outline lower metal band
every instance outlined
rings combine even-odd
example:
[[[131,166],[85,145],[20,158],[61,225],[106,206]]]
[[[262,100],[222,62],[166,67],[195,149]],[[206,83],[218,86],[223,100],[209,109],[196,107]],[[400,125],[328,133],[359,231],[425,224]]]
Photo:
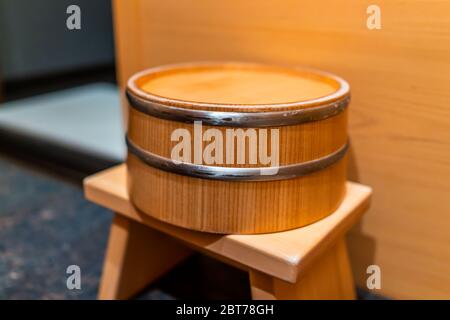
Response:
[[[182,175],[205,179],[232,181],[271,181],[289,179],[300,177],[327,168],[342,159],[345,155],[349,146],[348,142],[336,151],[324,157],[302,163],[273,167],[253,167],[249,168],[235,167],[225,167],[202,165],[176,161],[154,154],[143,149],[131,141],[127,135],[126,140],[128,151],[149,166],[165,171]]]

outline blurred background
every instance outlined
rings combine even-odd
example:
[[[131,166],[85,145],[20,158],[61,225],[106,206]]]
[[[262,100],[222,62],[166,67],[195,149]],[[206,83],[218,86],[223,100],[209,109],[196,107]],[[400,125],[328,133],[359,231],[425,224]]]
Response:
[[[0,299],[95,299],[97,292],[112,213],[84,200],[81,180],[90,174],[123,161],[125,151],[119,93],[116,83],[111,0],[38,0],[0,0]],[[247,275],[205,257],[194,256],[142,293],[138,299],[208,298],[250,298]],[[79,265],[82,273],[82,290],[68,290],[66,286],[66,268],[73,264]],[[81,9],[82,29],[70,31],[66,25],[68,5],[77,4]],[[205,280],[199,283],[196,278]]]
[[[123,159],[123,150],[120,114],[117,87],[115,86],[114,49],[111,1],[106,0],[88,1],[57,1],[53,0],[25,1],[0,0],[0,83],[1,91],[0,125],[2,150],[7,148],[16,153],[23,152],[34,155],[37,161],[46,160],[53,164],[59,164],[75,171],[92,171]],[[76,4],[81,8],[82,26],[81,30],[71,30],[67,28],[66,21],[70,15],[65,12],[70,4]],[[74,151],[83,153],[86,157],[80,158]],[[55,147],[61,147],[66,152],[62,152]]]
[[[95,299],[112,213],[84,200],[81,181],[88,175],[123,161],[125,156],[124,133],[125,108],[121,110],[121,92],[127,79],[134,73],[149,67],[170,63],[203,60],[230,60],[303,65],[332,72],[346,79],[353,88],[349,119],[351,145],[349,160],[349,179],[371,186],[374,190],[371,208],[356,227],[349,232],[348,243],[354,278],[359,288],[366,288],[367,265],[378,265],[382,272],[382,289],[370,291],[386,297],[417,299],[450,297],[450,201],[450,115],[449,111],[450,55],[450,1],[430,1],[376,0],[382,16],[380,28],[367,28],[368,8],[373,1],[357,0],[340,1],[330,0],[213,0],[209,1],[187,0],[0,0],[0,299]],[[248,298],[248,276],[242,272],[199,255],[190,258],[136,298]],[[73,264],[80,265],[82,273],[82,290],[66,290],[66,267]],[[67,28],[67,20],[72,16],[66,10],[72,4],[81,8],[81,30]],[[379,298],[360,289],[360,298]]]
[[[28,299],[95,298],[111,214],[88,203],[83,198],[81,183],[84,176],[123,160],[123,149],[118,89],[115,83],[114,51],[111,2],[107,0],[88,1],[42,0],[37,1],[17,0],[0,0],[0,299]],[[65,287],[66,269],[69,264],[80,264],[86,286],[80,291],[70,291]],[[66,27],[67,7],[71,4],[82,6],[82,30],[70,30]]]

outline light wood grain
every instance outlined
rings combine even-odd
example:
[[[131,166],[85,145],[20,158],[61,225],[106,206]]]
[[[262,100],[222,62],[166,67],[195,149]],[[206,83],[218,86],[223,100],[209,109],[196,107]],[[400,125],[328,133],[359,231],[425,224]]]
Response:
[[[179,239],[200,251],[230,260],[237,264],[253,269],[289,282],[296,283],[297,279],[316,257],[322,253],[348,230],[360,217],[368,207],[371,193],[371,188],[353,183],[347,183],[347,195],[338,209],[331,215],[309,226],[289,231],[277,233],[256,235],[218,235],[193,231],[164,223],[136,210],[130,202],[126,186],[127,172],[125,165],[120,165],[85,179],[84,183],[85,197],[91,201],[117,212],[131,219]]]
[[[202,62],[178,64],[157,67],[140,73],[137,79],[129,81],[129,85],[135,83],[138,89],[142,89],[142,96],[161,103],[188,108],[215,111],[240,111],[245,112],[276,111],[301,108],[307,106],[302,106],[297,102],[306,102],[330,96],[341,88],[341,80],[336,78],[329,74],[310,69],[295,68],[277,65],[233,62]],[[292,104],[286,108],[285,104]]]
[[[160,220],[190,229],[217,233],[234,234],[254,234],[287,230],[310,224],[331,214],[339,205],[346,194],[345,159],[336,164],[318,172],[299,178],[269,182],[227,182],[194,178],[158,170],[145,164],[134,156],[130,154],[127,161],[129,168],[129,191],[132,202],[145,213]]]
[[[373,206],[359,227],[353,230],[349,243],[355,279],[365,288],[366,269],[369,264],[379,264],[383,276],[381,294],[400,298],[450,298],[450,276],[450,228],[448,195],[450,191],[450,108],[449,104],[450,62],[450,1],[406,0],[378,0],[382,15],[382,30],[370,30],[366,29],[367,6],[374,3],[357,0],[343,2],[328,0],[314,0],[256,1],[188,1],[114,0],[118,57],[118,68],[122,85],[134,73],[145,68],[170,63],[205,60],[226,60],[270,62],[291,65],[306,65],[333,72],[347,79],[352,87],[352,103],[350,111],[350,133],[353,147],[350,162],[350,178],[373,186],[375,191]]]
[[[346,156],[335,164],[305,176],[284,180],[260,182],[225,181],[201,179],[170,173],[151,167],[130,153],[127,160],[131,201],[143,212],[163,221],[195,230],[218,233],[249,234],[284,231],[310,224],[332,213],[338,206],[345,195],[346,169]],[[224,63],[220,64],[203,63],[179,65],[156,68],[141,72],[129,81],[128,90],[148,101],[170,106],[209,111],[257,112],[305,109],[309,107],[328,104],[349,95],[348,86],[341,80],[316,71],[257,64]],[[325,119],[295,125],[272,127],[268,130],[279,130],[279,137],[276,141],[280,166],[298,164],[327,156],[341,148],[347,143],[347,110]],[[171,141],[172,133],[179,129],[189,132],[191,155],[195,152],[195,139],[200,140],[202,153],[207,144],[201,136],[196,135],[194,124],[156,118],[136,110],[130,106],[128,136],[131,141],[142,149],[170,160],[172,151],[178,141]],[[230,163],[200,163],[204,165],[235,167],[257,167],[278,166],[272,162],[264,165],[257,156],[254,163],[250,162],[250,149],[254,147],[257,155],[261,138],[260,131],[268,128],[241,128],[245,130],[254,130],[256,140],[244,144],[245,163],[239,165],[237,147],[233,147],[234,157]],[[227,131],[236,129],[223,126],[202,126],[202,132],[212,129],[219,130],[223,138],[223,162],[228,150]],[[272,148],[270,138],[268,138],[268,148]],[[186,162],[193,162],[192,158]]]
[[[307,268],[302,276],[298,279],[296,283],[290,283],[267,275],[257,271],[250,271],[250,279],[252,298],[258,300],[276,299],[281,300],[291,300],[295,299],[300,300],[348,300],[355,299],[355,289],[348,257],[346,244],[343,237],[318,256],[314,262]]]
[[[347,109],[337,115],[321,121],[316,121],[305,123],[301,125],[285,126],[277,127],[279,130],[279,165],[286,165],[300,163],[327,156],[341,148],[347,141],[348,137],[347,130],[347,115],[348,111]],[[170,140],[172,132],[177,129],[185,129],[194,137],[193,125],[151,117],[140,112],[134,109],[130,108],[130,125],[128,131],[128,135],[132,141],[143,149],[166,158],[171,158],[172,148],[179,142]],[[214,163],[214,166],[235,167],[265,167],[271,164],[261,164],[258,157],[255,164],[248,163],[249,155],[248,149],[245,149],[245,155],[246,163],[242,164],[237,164],[237,152],[234,153],[233,164],[228,164],[224,161],[223,165]],[[203,133],[209,129],[218,129],[225,138],[226,130],[231,128],[227,127],[211,126],[202,124]],[[226,144],[224,140],[223,156],[226,156]],[[192,142],[191,154],[194,155],[194,147]],[[207,142],[202,142],[202,150],[207,144]],[[257,136],[259,133],[259,129],[255,128]],[[270,132],[266,133],[270,139]],[[268,144],[270,147],[270,140],[268,140]]]
[[[153,281],[166,272],[189,255],[191,251],[183,245],[172,238],[116,213],[111,226],[109,240],[104,262],[98,297],[100,300],[126,299],[135,295],[145,288],[146,285]]]

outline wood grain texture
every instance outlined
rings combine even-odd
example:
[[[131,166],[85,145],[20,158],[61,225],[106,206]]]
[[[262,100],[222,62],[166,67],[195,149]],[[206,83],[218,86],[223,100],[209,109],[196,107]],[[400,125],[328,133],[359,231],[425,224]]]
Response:
[[[102,300],[128,299],[137,294],[142,290],[151,282],[155,280],[189,255],[192,252],[182,244],[176,241],[172,238],[164,234],[154,230],[121,215],[116,214],[113,220],[110,231],[108,246],[105,257],[99,291],[98,298]]]
[[[130,199],[141,211],[168,223],[195,230],[217,233],[250,234],[284,231],[310,224],[331,214],[339,205],[345,195],[346,171],[346,156],[330,166],[304,176],[286,180],[254,182],[210,180],[190,177],[164,171],[150,166],[131,153],[127,158]],[[214,111],[225,110],[236,112],[274,111],[306,109],[305,102],[314,106],[327,105],[349,94],[348,85],[313,70],[299,70],[265,65],[229,64],[198,64],[176,65],[144,71],[129,81],[128,90],[150,102],[183,108]],[[227,131],[237,129],[220,126],[203,126],[202,133],[212,129],[218,130],[223,140],[220,159],[224,162],[231,148],[234,155],[229,163],[206,163],[201,160],[201,165],[236,167],[278,167],[277,163],[261,163],[258,154],[263,139],[267,142],[271,157],[275,154],[269,131],[266,138],[261,138],[260,131],[279,130],[279,138],[275,141],[280,166],[298,164],[328,156],[343,147],[347,142],[347,110],[323,120],[308,122],[302,124],[267,128],[240,128],[255,131],[254,140],[244,141],[243,145],[226,135]],[[136,110],[130,105],[128,136],[131,142],[144,150],[170,160],[172,151],[179,141],[172,141],[172,134],[177,130],[184,130],[189,133],[189,154],[194,155],[196,142],[200,140],[201,157],[209,142],[205,142],[203,136],[196,134],[194,124],[156,118]],[[239,164],[238,152],[245,152],[245,163]],[[233,140],[234,147],[228,148],[229,140]],[[255,155],[254,164],[250,160],[250,154]],[[194,163],[192,157],[185,162]]]
[[[336,243],[331,246],[316,258],[312,265],[307,268],[302,276],[293,284],[267,275],[257,271],[250,270],[250,279],[252,298],[258,300],[269,300],[273,299],[284,300],[346,300],[356,299],[355,290],[345,239],[337,239]]]
[[[373,186],[375,191],[373,206],[361,224],[353,230],[349,243],[355,279],[364,288],[367,277],[366,269],[369,264],[379,264],[383,275],[381,294],[399,298],[450,298],[450,292],[450,228],[448,195],[450,191],[450,109],[449,104],[450,62],[450,1],[406,0],[378,0],[382,15],[382,29],[370,31],[366,27],[368,1],[350,0],[343,3],[331,0],[271,1],[169,1],[114,0],[119,78],[122,85],[134,73],[145,68],[170,63],[205,60],[228,60],[270,62],[291,65],[306,65],[333,72],[347,79],[352,87],[352,105],[350,111],[350,134],[353,146],[350,161],[350,178]]]
[[[333,214],[311,225],[301,228],[284,232],[255,235],[219,235],[189,230],[164,223],[138,211],[130,202],[126,185],[127,175],[126,165],[120,165],[89,177],[84,182],[84,189],[86,198],[91,201],[121,214],[126,217],[160,231],[180,240],[202,252],[229,260],[245,268],[250,268],[289,282],[294,283],[315,260],[323,252],[331,246],[351,228],[368,208],[372,191],[369,187],[354,183],[347,183],[347,193],[343,202]]]
[[[324,157],[340,149],[348,141],[347,124],[347,117],[348,111],[347,109],[339,114],[325,120],[306,123],[299,125],[277,127],[279,130],[279,161],[280,165],[286,165],[300,163]],[[128,131],[128,135],[132,141],[140,147],[150,152],[170,159],[172,150],[179,141],[171,141],[170,137],[173,131],[177,129],[184,129],[188,131],[191,137],[194,137],[194,128],[192,124],[188,124],[156,118],[144,114],[134,109],[130,108],[129,116],[130,124]],[[233,164],[227,164],[225,160],[223,164],[214,163],[215,166],[238,167],[261,167],[270,166],[270,164],[260,163],[258,156],[256,164],[248,163],[249,153],[246,148],[245,153],[246,162],[242,164],[237,164],[237,152],[234,153]],[[223,137],[226,137],[226,130],[231,128],[227,127],[211,126],[202,124],[203,133],[209,129],[216,129],[220,131]],[[226,152],[226,144],[224,140],[224,147],[222,151],[225,158]],[[270,147],[270,132],[267,130],[268,144]],[[202,150],[209,143],[202,141]],[[194,146],[192,142],[191,155],[194,155]],[[260,134],[258,128],[255,128],[256,135]]]
[[[299,178],[267,182],[228,182],[194,178],[158,170],[145,164],[133,155],[129,155],[127,161],[129,172],[129,191],[132,202],[142,211],[160,220],[190,229],[217,233],[240,234],[252,234],[287,230],[310,224],[331,214],[339,205],[346,194],[345,159],[341,160],[336,164],[318,172]]]
[[[332,96],[344,86],[344,81],[330,74],[309,68],[296,68],[270,64],[247,63],[227,61],[219,62],[199,62],[167,65],[145,70],[129,80],[128,87],[145,99],[168,105],[173,105],[197,110],[249,112],[276,111],[305,108],[315,104],[320,104],[324,99],[328,102],[348,93],[347,83],[343,93]],[[309,103],[305,106],[298,102]],[[322,101],[315,101],[321,97]]]

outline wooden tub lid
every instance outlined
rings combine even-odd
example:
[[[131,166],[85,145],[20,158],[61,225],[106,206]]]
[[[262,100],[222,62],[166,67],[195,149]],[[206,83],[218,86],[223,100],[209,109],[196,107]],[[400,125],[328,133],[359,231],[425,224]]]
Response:
[[[279,111],[312,107],[341,100],[349,96],[349,86],[344,80],[331,74],[311,69],[286,67],[261,64],[241,63],[190,63],[165,66],[148,69],[134,75],[128,82],[128,91],[142,99],[167,105],[190,109],[216,111],[258,112],[267,111]]]

